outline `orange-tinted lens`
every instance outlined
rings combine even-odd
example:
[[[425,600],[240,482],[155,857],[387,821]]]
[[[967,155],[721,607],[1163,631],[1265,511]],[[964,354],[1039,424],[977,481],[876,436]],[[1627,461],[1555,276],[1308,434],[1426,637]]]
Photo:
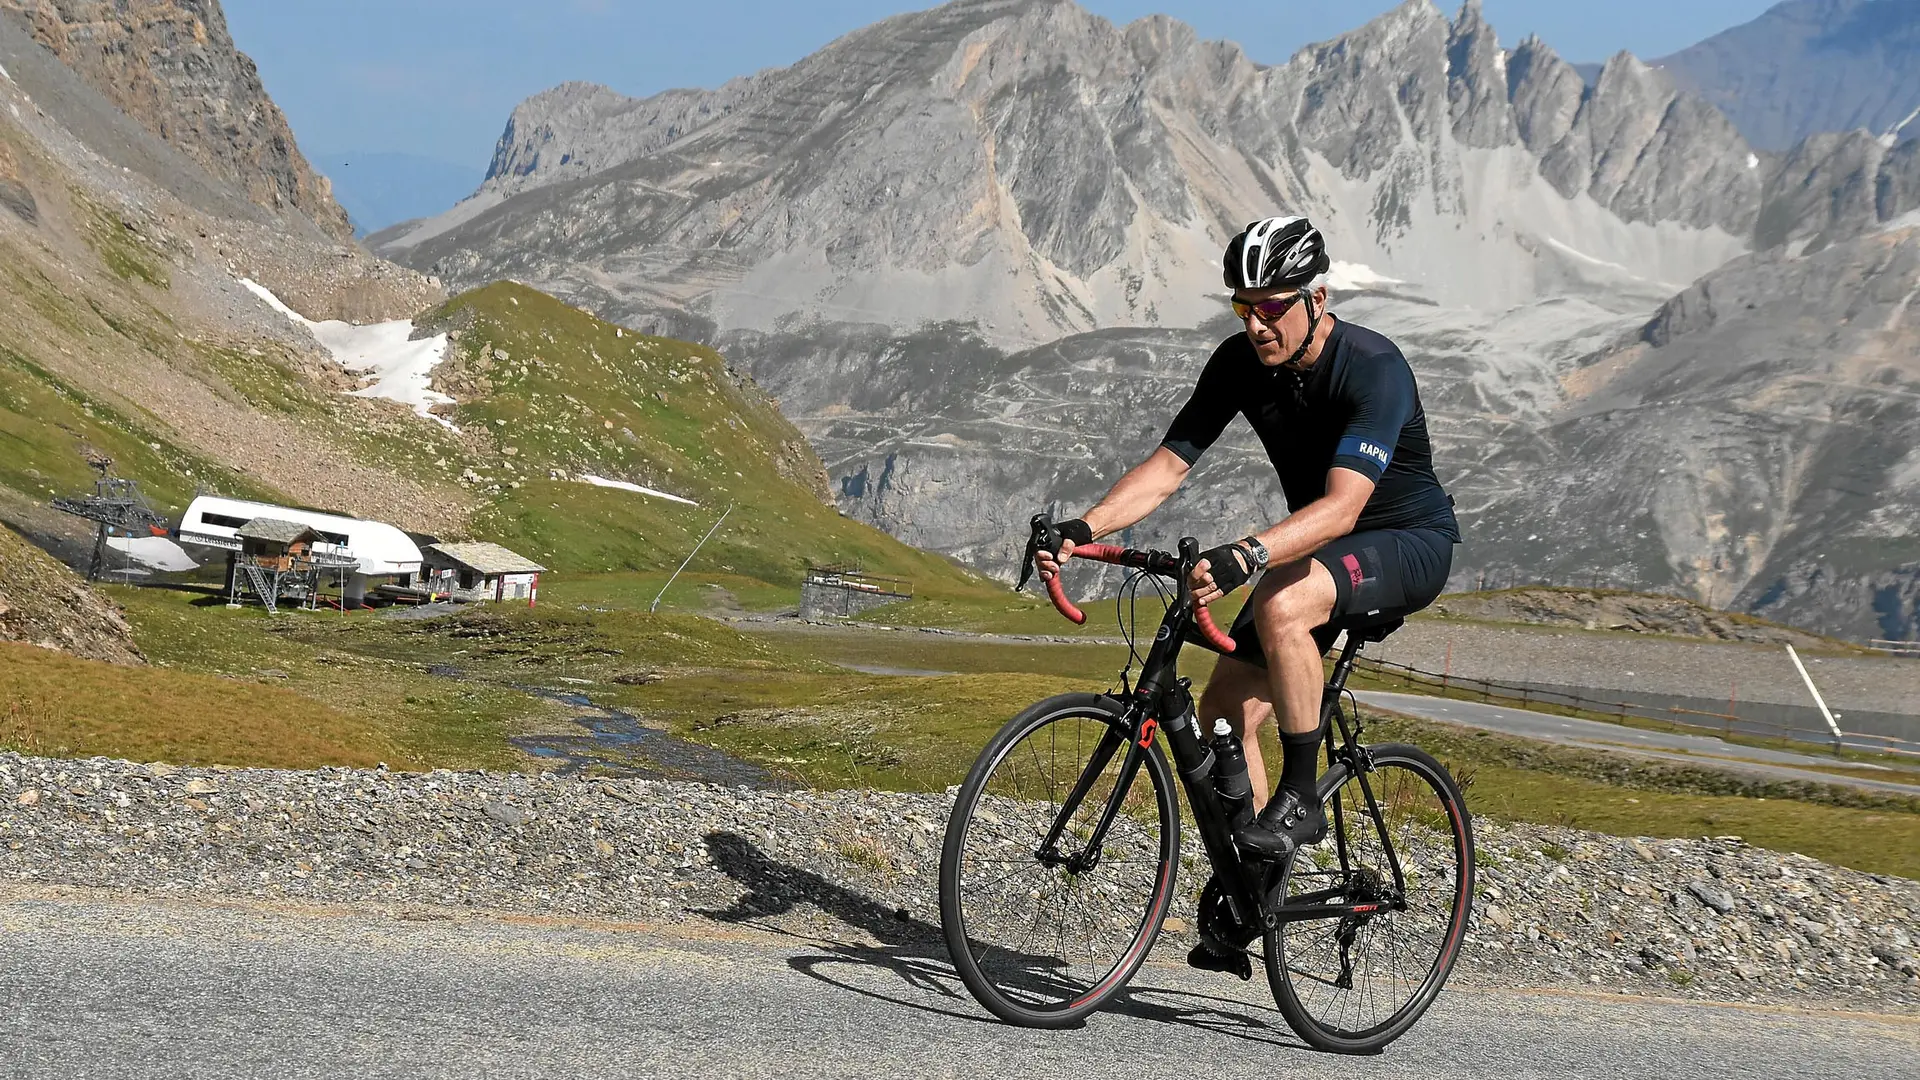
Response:
[[[1251,314],[1256,315],[1263,321],[1271,323],[1283,317],[1300,298],[1299,294],[1290,297],[1273,299],[1254,304],[1245,302],[1235,298],[1230,301],[1232,309],[1237,318],[1244,320]]]

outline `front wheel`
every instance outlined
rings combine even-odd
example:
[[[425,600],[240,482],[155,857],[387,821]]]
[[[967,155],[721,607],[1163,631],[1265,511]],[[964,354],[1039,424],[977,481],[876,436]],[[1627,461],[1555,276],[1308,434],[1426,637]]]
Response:
[[[1439,993],[1454,964],[1466,927],[1475,874],[1471,822],[1458,786],[1443,765],[1415,746],[1391,744],[1370,749],[1371,770],[1335,777],[1324,798],[1330,829],[1324,841],[1297,850],[1281,872],[1279,890],[1288,905],[1323,905],[1367,909],[1334,917],[1283,921],[1266,933],[1266,966],[1275,1001],[1292,1028],[1314,1048],[1343,1053],[1375,1053],[1411,1028]]]
[[[957,971],[972,995],[995,1016],[1019,1026],[1053,1028],[1074,1025],[1124,987],[1146,957],[1172,899],[1179,840],[1179,811],[1171,771],[1157,743],[1144,750],[1134,743],[1123,705],[1100,694],[1067,694],[1038,703],[1009,721],[989,743],[961,786],[947,827],[940,869],[941,925]]]

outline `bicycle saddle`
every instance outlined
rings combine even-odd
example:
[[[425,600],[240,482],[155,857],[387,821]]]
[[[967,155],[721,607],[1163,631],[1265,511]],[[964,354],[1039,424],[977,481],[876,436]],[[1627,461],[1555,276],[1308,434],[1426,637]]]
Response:
[[[1362,627],[1348,627],[1348,632],[1354,636],[1355,640],[1365,643],[1378,643],[1405,625],[1405,619],[1397,618],[1388,622]]]

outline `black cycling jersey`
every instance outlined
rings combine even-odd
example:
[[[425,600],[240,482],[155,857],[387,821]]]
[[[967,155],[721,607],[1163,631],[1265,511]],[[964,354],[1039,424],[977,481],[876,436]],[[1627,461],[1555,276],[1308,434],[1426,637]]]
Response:
[[[1457,543],[1461,539],[1451,501],[1433,471],[1431,444],[1411,367],[1396,346],[1383,334],[1337,319],[1316,362],[1306,373],[1263,365],[1244,331],[1226,340],[1212,354],[1189,401],[1176,417],[1161,444],[1192,465],[1218,438],[1237,413],[1245,415],[1278,472],[1291,513],[1325,496],[1328,471],[1337,465],[1361,473],[1377,483],[1353,530],[1433,529]]]

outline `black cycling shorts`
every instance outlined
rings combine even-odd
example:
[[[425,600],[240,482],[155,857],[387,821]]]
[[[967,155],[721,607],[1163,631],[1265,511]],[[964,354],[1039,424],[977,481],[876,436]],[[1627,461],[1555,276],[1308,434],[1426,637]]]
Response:
[[[1454,541],[1446,532],[1426,529],[1361,531],[1332,541],[1311,556],[1329,570],[1336,586],[1337,598],[1329,622],[1313,632],[1322,654],[1330,649],[1341,631],[1390,623],[1428,606],[1443,592],[1450,572]],[[1265,658],[1254,617],[1253,604],[1246,604],[1234,622],[1229,635],[1237,642],[1233,658],[1264,667]]]

